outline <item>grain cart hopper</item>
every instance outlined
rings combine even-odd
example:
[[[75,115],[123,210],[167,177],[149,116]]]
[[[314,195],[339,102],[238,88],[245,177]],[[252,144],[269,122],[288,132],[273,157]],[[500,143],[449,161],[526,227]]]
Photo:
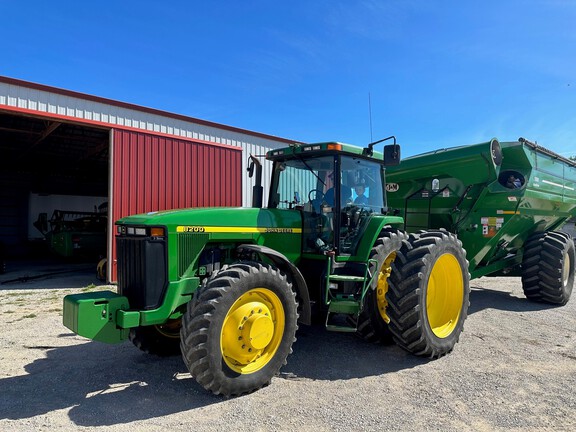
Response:
[[[528,299],[564,305],[570,297],[574,276],[574,244],[569,235],[559,230],[565,221],[576,214],[576,163],[524,139],[520,138],[517,142],[499,142],[495,139],[489,142],[477,145],[444,149],[404,159],[401,165],[387,171],[387,185],[389,210],[404,217],[404,229],[409,232],[442,228],[458,235],[466,251],[472,278],[488,275],[502,274],[521,275],[524,292]]]
[[[107,291],[66,296],[64,300],[64,324],[78,335],[113,344],[129,338],[140,350],[159,355],[181,353],[191,374],[206,389],[225,396],[251,392],[269,383],[285,362],[295,338],[297,323],[310,324],[314,313],[321,314],[329,331],[356,332],[367,340],[393,340],[411,353],[436,358],[451,351],[459,338],[469,305],[469,274],[466,254],[458,237],[446,229],[433,229],[407,236],[404,218],[390,213],[385,196],[385,167],[399,164],[400,149],[393,136],[394,144],[385,146],[383,153],[373,152],[374,142],[364,148],[334,142],[293,146],[268,152],[266,158],[274,163],[267,208],[262,208],[259,161],[253,156],[250,172],[256,174],[253,208],[184,209],[131,216],[117,221],[118,293]],[[465,184],[454,203],[463,208]],[[497,163],[491,159],[483,165],[497,172]],[[487,238],[481,237],[486,248],[492,250]],[[403,191],[401,183],[391,188]],[[541,230],[556,227],[552,222]],[[399,214],[405,207],[397,204]],[[431,228],[452,226],[439,224]]]

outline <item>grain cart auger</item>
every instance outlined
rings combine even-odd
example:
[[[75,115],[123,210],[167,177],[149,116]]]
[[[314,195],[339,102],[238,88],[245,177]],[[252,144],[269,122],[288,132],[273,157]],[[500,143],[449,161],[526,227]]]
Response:
[[[267,207],[261,209],[259,196],[252,208],[211,208],[164,211],[126,217],[117,222],[118,294],[108,291],[67,296],[64,301],[64,324],[79,335],[112,344],[129,338],[142,351],[159,355],[181,354],[193,377],[205,388],[220,395],[240,395],[265,386],[284,364],[294,341],[298,323],[310,324],[312,312],[324,315],[329,331],[356,332],[367,340],[394,341],[412,353],[436,358],[452,350],[462,330],[468,307],[470,274],[461,240],[472,227],[463,222],[470,209],[472,192],[481,189],[481,181],[454,180],[453,223],[418,226],[427,230],[408,236],[403,228],[412,229],[413,210],[406,211],[405,196],[393,211],[406,213],[410,220],[392,214],[384,189],[399,199],[405,187],[402,179],[387,186],[384,181],[384,167],[398,165],[400,149],[395,143],[384,147],[384,153],[373,152],[373,143],[365,149],[335,142],[293,146],[268,152],[267,159],[274,163]],[[566,216],[569,210],[555,201],[548,204],[548,216],[536,226],[524,221],[517,232],[529,229],[534,233],[530,251],[523,255],[529,264],[560,242],[560,259],[572,262],[562,279],[570,288],[573,281],[573,243],[563,239],[553,244],[546,232],[559,226],[562,221],[550,215],[559,208]],[[473,260],[480,249],[487,260],[473,263],[472,272],[484,267],[485,274],[503,269],[497,262],[505,262],[512,268],[522,263],[518,254],[521,246],[502,232],[496,241],[486,236],[471,244]],[[485,145],[471,150],[471,160],[484,160],[479,167],[500,173],[497,151],[486,160]],[[427,218],[433,220],[438,212],[430,206]],[[427,180],[443,182],[445,177],[435,174]],[[525,182],[530,173],[518,169]],[[515,260],[501,250],[515,252]],[[422,187],[410,183],[414,193]]]

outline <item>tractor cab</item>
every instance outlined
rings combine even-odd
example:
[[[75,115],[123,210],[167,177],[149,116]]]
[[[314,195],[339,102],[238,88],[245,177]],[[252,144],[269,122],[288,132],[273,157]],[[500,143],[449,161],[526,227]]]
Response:
[[[382,154],[374,154],[370,148],[362,149],[338,143],[323,143],[311,145],[297,146],[268,152],[267,158],[274,161],[273,173],[268,208],[301,210],[303,222],[303,235],[302,248],[304,254],[356,255],[360,240],[372,217],[386,213],[384,168],[386,161]],[[385,153],[392,154],[391,150]]]

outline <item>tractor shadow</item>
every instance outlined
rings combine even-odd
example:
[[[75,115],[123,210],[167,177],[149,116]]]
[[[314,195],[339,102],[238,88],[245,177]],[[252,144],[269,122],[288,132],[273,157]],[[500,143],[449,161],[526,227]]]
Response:
[[[0,379],[0,417],[14,420],[30,418],[57,410],[69,409],[68,416],[76,426],[105,426],[128,423],[139,420],[159,417],[221,402],[223,399],[203,390],[190,376],[180,356],[161,358],[144,354],[129,343],[118,345],[107,345],[96,342],[89,342],[65,347],[35,346],[25,346],[30,350],[42,352],[32,354],[42,357],[25,366],[25,375],[13,376]],[[58,337],[71,337],[73,334],[65,334]]]
[[[190,375],[180,356],[164,358],[144,354],[128,343],[111,346],[93,341],[64,347],[31,345],[24,346],[36,359],[24,366],[25,374],[0,378],[0,419],[20,420],[42,415],[54,411],[67,409],[70,420],[77,426],[92,427],[117,425],[160,417],[233,400],[213,395],[198,385]],[[280,378],[314,380],[343,380],[384,374],[425,364],[428,360],[415,357],[394,346],[375,345],[363,341],[353,335],[327,332],[321,324],[299,329],[293,353],[279,375]],[[76,337],[72,333],[58,334],[58,338]],[[282,380],[275,378],[272,384],[281,385]]]
[[[329,332],[325,329],[323,324],[317,324],[310,326],[302,326],[297,334],[297,340],[293,347],[293,353],[288,359],[288,364],[282,368],[280,376],[287,379],[336,380],[344,380],[382,375],[416,367],[428,363],[429,359],[414,356],[394,344],[390,345],[379,344],[366,342],[354,334]]]
[[[522,296],[519,297],[510,292],[489,289],[471,284],[470,305],[468,311],[468,316],[486,309],[493,309],[514,312],[531,312],[554,309],[562,306],[545,303],[531,301]]]
[[[415,356],[405,351],[396,345],[373,344],[363,341],[353,334],[328,332],[321,323],[311,326],[302,326],[297,335],[298,339],[294,346],[294,353],[289,357],[287,365],[283,368],[280,376],[289,379],[334,380],[360,378],[368,376],[376,376],[416,367],[428,363],[429,359]],[[561,306],[530,301],[522,296],[518,297],[511,292],[488,289],[472,283],[468,316],[488,308],[516,313],[540,311],[554,309]]]
[[[35,359],[25,366],[21,375],[0,377],[0,419],[20,420],[43,415],[55,410],[66,410],[71,421],[77,426],[93,427],[123,424],[160,417],[229,401],[206,391],[191,378],[180,356],[161,358],[144,354],[128,343],[113,345],[78,340],[71,346],[41,346],[22,341],[28,353],[20,351],[22,357]],[[346,380],[390,374],[402,370],[412,369],[430,363],[429,359],[417,357],[394,345],[373,344],[364,341],[353,334],[328,332],[322,322],[309,326],[300,326],[291,356],[279,374],[280,378],[292,380]],[[470,298],[470,315],[489,308],[514,312],[524,312],[551,309],[556,306],[531,302],[506,292],[482,288],[478,285],[473,287]],[[77,336],[70,333],[55,335],[57,341]],[[273,385],[282,385],[282,379],[274,378]]]

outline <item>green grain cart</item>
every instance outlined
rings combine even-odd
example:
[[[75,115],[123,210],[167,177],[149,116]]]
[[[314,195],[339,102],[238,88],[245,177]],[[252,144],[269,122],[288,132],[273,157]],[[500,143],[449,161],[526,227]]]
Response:
[[[369,341],[392,341],[414,354],[435,358],[450,352],[459,338],[468,311],[470,274],[474,277],[498,273],[521,274],[527,298],[562,304],[568,301],[574,280],[575,247],[571,238],[557,230],[568,217],[576,212],[576,169],[571,162],[526,141],[499,144],[496,139],[488,143],[442,151],[407,159],[398,166],[401,151],[395,141],[381,153],[373,152],[374,142],[365,148],[336,143],[301,145],[270,151],[266,157],[274,163],[268,206],[262,209],[261,168],[254,156],[249,170],[257,176],[252,208],[212,208],[163,211],[123,218],[117,222],[118,294],[109,291],[66,296],[64,300],[64,324],[79,335],[111,344],[129,339],[140,349],[151,354],[166,355],[181,353],[191,374],[207,390],[228,396],[251,392],[269,383],[290,354],[298,324],[310,324],[313,315],[324,317],[328,331],[355,332]]]

